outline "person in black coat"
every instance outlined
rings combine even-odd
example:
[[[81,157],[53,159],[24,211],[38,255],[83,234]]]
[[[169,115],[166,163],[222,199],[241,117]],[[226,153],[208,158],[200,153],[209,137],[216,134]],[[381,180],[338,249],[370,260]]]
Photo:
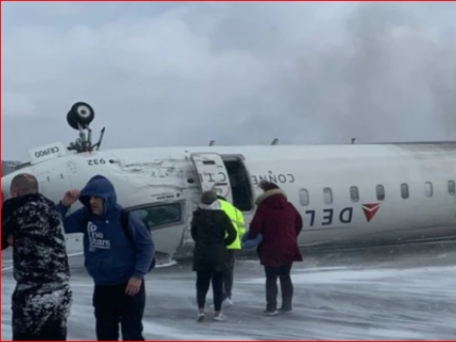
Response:
[[[198,315],[198,321],[204,320],[205,316],[204,310],[207,293],[212,280],[212,285],[215,313],[214,320],[219,321],[224,320],[225,316],[221,312],[221,308],[223,296],[223,277],[227,264],[228,253],[227,246],[233,243],[237,237],[237,233],[228,216],[221,209],[217,200],[217,196],[213,191],[208,191],[203,193],[200,206],[193,214],[191,229],[191,236],[195,242],[193,254],[193,269],[197,274],[196,289],[197,287],[197,301],[199,310]]]
[[[2,251],[11,246],[13,250],[13,258],[14,278],[17,283],[12,296],[12,341],[19,341],[40,340],[45,341],[64,341],[67,337],[67,320],[70,314],[73,301],[73,294],[70,284],[70,270],[67,253],[65,236],[60,214],[52,201],[40,194],[38,181],[35,176],[25,173],[17,174],[12,180],[10,187],[11,198],[6,200],[2,206]]]

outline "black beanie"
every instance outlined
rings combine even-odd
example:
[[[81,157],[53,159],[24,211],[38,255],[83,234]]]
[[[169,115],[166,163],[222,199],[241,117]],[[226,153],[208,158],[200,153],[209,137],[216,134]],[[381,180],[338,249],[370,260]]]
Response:
[[[203,193],[201,198],[201,202],[206,205],[210,205],[217,200],[217,195],[212,191],[207,191]]]

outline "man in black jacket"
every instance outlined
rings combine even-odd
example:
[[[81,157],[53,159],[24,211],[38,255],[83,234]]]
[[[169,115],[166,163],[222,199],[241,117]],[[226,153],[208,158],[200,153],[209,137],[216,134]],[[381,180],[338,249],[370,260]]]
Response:
[[[67,330],[67,319],[69,315],[72,302],[72,293],[69,282],[70,274],[65,239],[61,217],[54,203],[39,193],[37,178],[29,174],[22,173],[13,178],[10,188],[12,198],[4,202],[2,208],[2,250],[6,249],[9,245],[13,245],[13,261],[14,277],[17,283],[16,287],[12,296],[12,320],[13,340],[66,340]]]
[[[197,274],[197,299],[199,312],[198,321],[203,321],[205,317],[204,310],[206,297],[211,281],[213,293],[215,314],[214,320],[219,321],[224,320],[225,316],[221,312],[221,308],[223,297],[223,286],[224,272],[228,266],[226,262],[228,254],[227,246],[233,243],[237,237],[237,233],[228,216],[221,208],[215,193],[210,191],[203,193],[200,206],[194,213],[191,228],[191,235],[195,243],[193,254],[193,269]]]

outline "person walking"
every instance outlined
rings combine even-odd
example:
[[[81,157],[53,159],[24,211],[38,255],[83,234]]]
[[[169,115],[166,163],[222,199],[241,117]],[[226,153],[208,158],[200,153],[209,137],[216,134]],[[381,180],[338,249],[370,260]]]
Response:
[[[87,184],[81,191],[75,190],[69,190],[59,204],[60,210],[64,218],[65,233],[84,233],[83,239],[85,262],[88,273],[93,278],[94,284],[93,303],[96,322],[96,335],[98,340],[119,340],[119,324],[120,322],[123,340],[144,340],[142,321],[146,304],[145,275],[150,271],[154,264],[155,247],[149,230],[135,214],[126,212],[117,202],[117,195],[113,185],[105,176],[97,175],[89,180]],[[78,199],[84,206],[72,214],[65,216],[69,209]]]
[[[265,192],[256,199],[256,203],[258,207],[250,224],[250,228],[246,240],[252,240],[257,238],[261,232],[262,240],[256,249],[261,263],[264,267],[266,278],[266,306],[265,315],[276,315],[280,312],[284,313],[288,313],[292,311],[292,302],[294,289],[290,274],[293,263],[298,262],[303,260],[298,244],[298,237],[303,227],[302,217],[297,210],[287,199],[285,192],[279,188],[276,184],[264,181],[259,186]],[[280,279],[282,298],[282,305],[278,312],[277,308],[277,298],[278,292],[277,281],[278,277]]]
[[[232,296],[232,292],[234,280],[235,252],[242,249],[242,243],[241,239],[244,235],[246,230],[243,213],[229,202],[224,197],[219,195],[217,198],[221,208],[229,217],[237,233],[236,239],[227,247],[228,251],[227,258],[227,265],[226,269],[224,273],[223,282],[224,286],[223,305],[227,307],[233,305]]]
[[[5,201],[2,206],[2,251],[12,245],[13,251],[13,265],[14,277],[17,283],[12,296],[12,340],[19,341],[41,340],[46,341],[65,341],[67,337],[67,320],[70,314],[73,299],[73,295],[70,285],[70,272],[66,247],[66,242],[60,214],[53,202],[39,193],[39,185],[37,180],[32,174],[20,173],[12,179],[10,187],[11,198]]]
[[[237,237],[237,233],[230,219],[220,207],[216,194],[210,190],[202,194],[201,203],[198,208],[193,214],[193,218],[191,224],[191,236],[195,243],[193,253],[193,270],[197,274],[196,285],[198,312],[198,321],[202,322],[205,318],[205,307],[206,295],[212,282],[214,306],[214,320],[221,321],[226,318],[221,311],[223,296],[223,277],[227,267],[227,262],[228,253],[227,246],[233,243]]]

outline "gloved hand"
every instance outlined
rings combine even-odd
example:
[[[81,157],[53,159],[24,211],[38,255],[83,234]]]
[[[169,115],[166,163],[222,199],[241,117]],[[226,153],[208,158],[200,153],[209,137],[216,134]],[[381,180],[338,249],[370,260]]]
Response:
[[[263,239],[262,234],[258,234],[256,238],[254,239],[248,239],[247,236],[248,238],[247,232],[243,237],[242,248],[245,249],[249,249],[257,247],[262,241]],[[244,238],[245,236],[245,240]]]

